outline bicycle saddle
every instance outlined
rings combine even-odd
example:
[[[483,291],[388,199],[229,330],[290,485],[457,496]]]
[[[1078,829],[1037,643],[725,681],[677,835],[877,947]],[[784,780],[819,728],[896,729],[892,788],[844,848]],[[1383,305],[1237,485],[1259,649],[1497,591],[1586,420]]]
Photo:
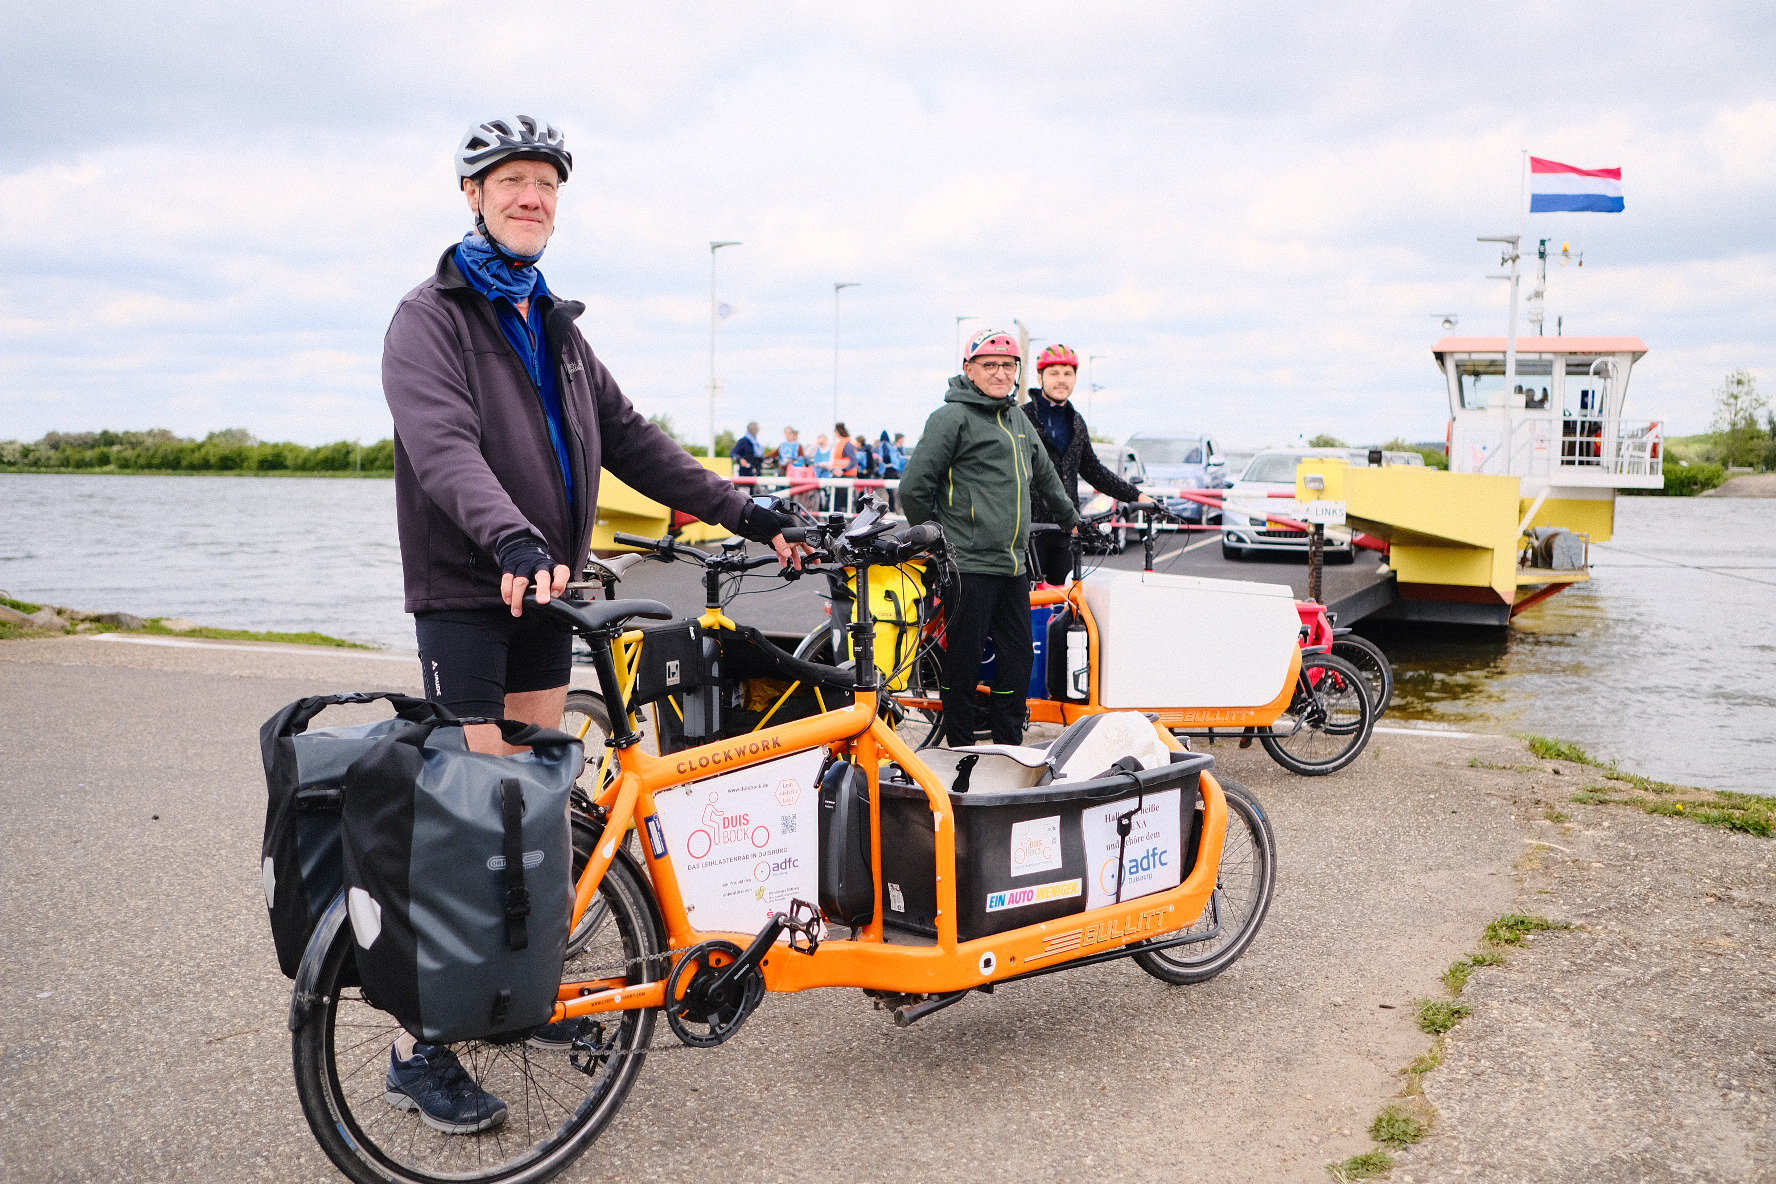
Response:
[[[553,612],[565,618],[581,631],[596,632],[612,629],[635,617],[662,620],[672,619],[674,613],[662,602],[644,599],[629,599],[575,603],[556,598],[543,605],[538,604],[532,596],[526,596],[526,604]]]

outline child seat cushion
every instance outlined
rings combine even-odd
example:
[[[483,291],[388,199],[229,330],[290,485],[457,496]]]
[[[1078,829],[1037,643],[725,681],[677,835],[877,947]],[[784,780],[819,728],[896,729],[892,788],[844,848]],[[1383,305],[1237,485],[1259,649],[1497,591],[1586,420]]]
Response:
[[[1089,715],[1066,728],[1056,739],[1042,746],[986,744],[920,750],[919,755],[949,788],[954,789],[964,769],[968,770],[966,793],[1014,792],[1062,780],[1087,781],[1105,774],[1124,758],[1132,758],[1142,770],[1169,764],[1170,751],[1149,719],[1141,712],[1125,711]]]

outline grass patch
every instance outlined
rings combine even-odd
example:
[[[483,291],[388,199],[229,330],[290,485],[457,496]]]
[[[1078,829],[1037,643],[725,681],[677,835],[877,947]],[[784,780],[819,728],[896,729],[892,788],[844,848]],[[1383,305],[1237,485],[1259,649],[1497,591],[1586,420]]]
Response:
[[[1415,1078],[1420,1078],[1441,1067],[1444,1059],[1444,1053],[1441,1041],[1426,1052],[1410,1062],[1404,1072]]]
[[[1564,823],[1570,821],[1569,815],[1550,804],[1545,806],[1543,816],[1545,820],[1555,823]]]
[[[1587,765],[1598,764],[1581,747],[1571,742],[1533,734],[1524,734],[1520,737],[1525,741],[1532,755],[1542,760],[1558,760]]]
[[[6,597],[0,597],[0,603],[6,606],[27,614],[39,611],[43,606]]]
[[[1383,1108],[1369,1127],[1369,1134],[1377,1143],[1392,1149],[1402,1149],[1421,1141],[1426,1134],[1426,1124],[1402,1107],[1393,1104]]]
[[[1471,962],[1464,958],[1452,964],[1441,976],[1441,980],[1448,991],[1453,995],[1461,995],[1475,968]]]
[[[1551,921],[1545,917],[1521,914],[1506,914],[1488,924],[1483,933],[1482,941],[1494,946],[1513,945],[1522,945],[1528,933],[1569,928],[1566,924]]]
[[[1425,998],[1418,1001],[1416,1005],[1417,1023],[1421,1030],[1431,1035],[1442,1036],[1471,1014],[1471,1007],[1453,1000],[1441,1000]]]
[[[214,640],[243,640],[370,650],[376,647],[335,637],[314,631],[291,632],[257,631],[208,627],[198,627],[180,631],[169,629],[162,624],[163,618],[151,618],[142,630],[134,631],[150,634]]]
[[[1395,1165],[1394,1157],[1383,1151],[1372,1151],[1350,1157],[1342,1162],[1328,1165],[1328,1171],[1334,1179],[1343,1182],[1369,1179],[1390,1171]]]
[[[1763,838],[1776,837],[1776,797],[1730,791],[1714,791],[1673,785],[1634,775],[1611,773],[1611,779],[1630,787],[1613,795],[1603,786],[1591,786],[1571,797],[1571,801],[1582,804],[1617,804],[1631,806],[1657,816],[1687,819],[1696,823]]]

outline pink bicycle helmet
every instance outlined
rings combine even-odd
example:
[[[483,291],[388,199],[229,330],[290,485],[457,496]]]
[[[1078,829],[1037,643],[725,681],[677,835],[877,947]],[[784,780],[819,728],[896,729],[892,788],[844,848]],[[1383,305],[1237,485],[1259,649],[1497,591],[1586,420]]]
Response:
[[[1041,352],[1035,368],[1039,374],[1049,366],[1060,364],[1068,365],[1076,369],[1080,366],[1077,354],[1067,346],[1056,344],[1048,347]]]
[[[995,355],[1021,359],[1021,351],[1015,338],[1001,330],[987,330],[978,334],[969,341],[962,358],[965,363],[982,356]]]

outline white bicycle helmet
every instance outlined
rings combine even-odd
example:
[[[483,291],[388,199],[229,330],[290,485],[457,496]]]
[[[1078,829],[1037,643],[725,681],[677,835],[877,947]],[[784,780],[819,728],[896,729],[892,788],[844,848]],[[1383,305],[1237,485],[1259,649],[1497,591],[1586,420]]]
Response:
[[[572,170],[572,156],[566,149],[563,135],[557,128],[534,116],[515,114],[491,119],[473,126],[464,136],[455,154],[455,163],[460,185],[509,159],[530,159],[547,161],[557,166],[562,182],[567,180]]]

